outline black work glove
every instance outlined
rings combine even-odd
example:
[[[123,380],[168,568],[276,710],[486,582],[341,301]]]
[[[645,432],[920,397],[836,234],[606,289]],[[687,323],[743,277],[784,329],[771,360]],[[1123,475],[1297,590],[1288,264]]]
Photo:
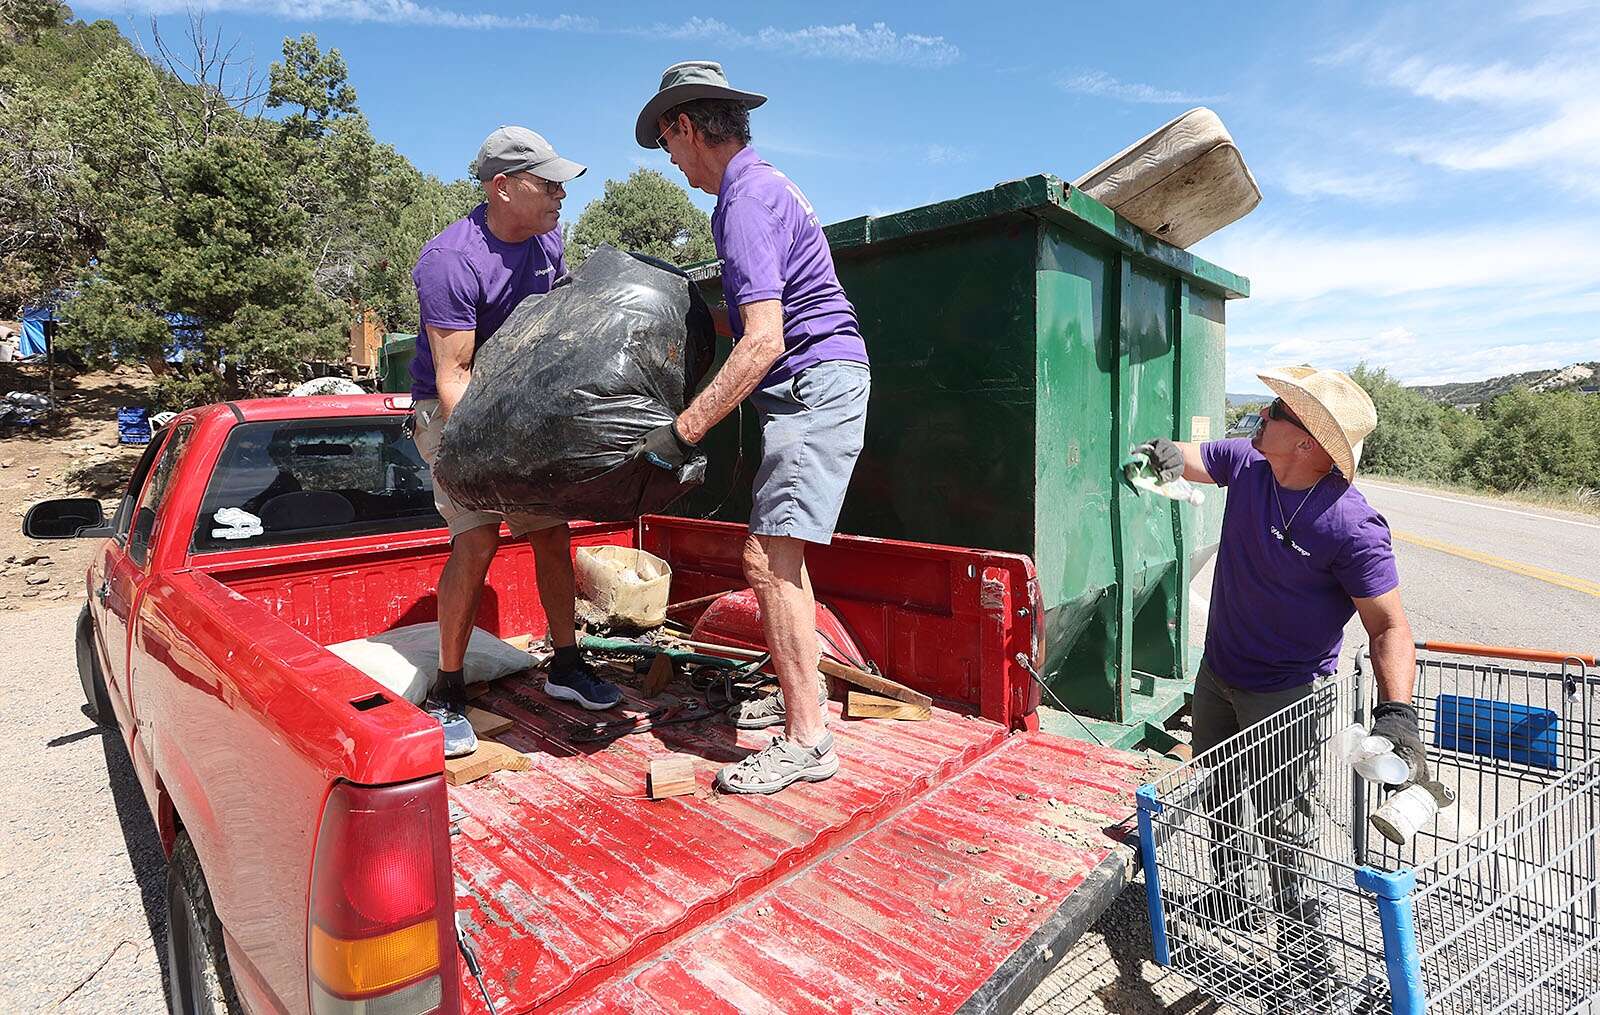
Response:
[[[1415,708],[1407,702],[1387,701],[1377,704],[1372,711],[1373,720],[1369,735],[1386,737],[1393,745],[1395,753],[1409,765],[1411,770],[1408,780],[1401,788],[1416,783],[1428,783],[1430,779],[1426,761],[1426,751],[1420,737],[1418,716]]]
[[[1163,438],[1159,438],[1138,446],[1136,451],[1146,455],[1163,482],[1171,482],[1183,476],[1185,464],[1182,450],[1173,441]]]
[[[674,423],[668,423],[651,430],[633,448],[633,457],[641,457],[651,464],[666,471],[675,473],[698,451],[697,447],[684,441],[677,432]]]

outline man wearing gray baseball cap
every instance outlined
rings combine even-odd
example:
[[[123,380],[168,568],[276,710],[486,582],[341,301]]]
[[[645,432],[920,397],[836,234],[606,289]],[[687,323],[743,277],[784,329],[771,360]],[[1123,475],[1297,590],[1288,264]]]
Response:
[[[473,168],[484,189],[484,202],[424,245],[413,273],[418,295],[421,326],[411,367],[415,442],[430,467],[437,454],[443,425],[469,385],[476,351],[489,339],[527,295],[547,293],[566,272],[559,218],[565,183],[585,173],[586,167],[560,156],[544,137],[522,126],[504,126],[491,133],[481,147]],[[449,711],[465,710],[463,660],[488,570],[499,544],[499,526],[504,520],[514,538],[527,538],[534,552],[538,590],[555,650],[544,692],[594,710],[613,707],[621,698],[617,687],[598,678],[583,660],[576,645],[574,625],[575,587],[568,526],[563,519],[469,510],[455,504],[442,486],[435,484],[433,498],[451,533],[451,553],[439,579],[437,594],[440,635],[439,690]]]

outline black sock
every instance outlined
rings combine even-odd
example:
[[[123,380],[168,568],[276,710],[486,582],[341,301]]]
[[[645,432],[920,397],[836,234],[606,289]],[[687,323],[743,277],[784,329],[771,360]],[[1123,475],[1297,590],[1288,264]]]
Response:
[[[452,670],[441,669],[437,670],[440,693],[448,707],[458,710],[465,704],[465,693],[464,670],[459,668]]]
[[[552,671],[567,670],[578,667],[582,661],[580,649],[575,645],[555,648],[551,666]]]

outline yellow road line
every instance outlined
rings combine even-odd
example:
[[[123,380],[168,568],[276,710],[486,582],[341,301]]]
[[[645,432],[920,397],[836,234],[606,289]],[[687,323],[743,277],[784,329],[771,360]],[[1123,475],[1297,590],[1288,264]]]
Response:
[[[1600,598],[1600,583],[1503,558],[1401,530],[1393,530],[1393,536],[1404,542],[1456,556],[1592,596]]]

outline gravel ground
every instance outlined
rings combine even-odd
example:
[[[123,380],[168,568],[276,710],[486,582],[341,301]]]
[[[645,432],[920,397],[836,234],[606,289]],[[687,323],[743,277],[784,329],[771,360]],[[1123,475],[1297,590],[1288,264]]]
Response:
[[[72,638],[78,605],[0,614],[0,640],[12,658],[0,673],[0,765],[7,773],[5,830],[0,840],[0,1011],[78,1013],[82,1015],[156,1015],[167,1010],[163,984],[165,863],[157,836],[125,751],[114,736],[103,737],[82,711],[83,700],[73,661]]]

